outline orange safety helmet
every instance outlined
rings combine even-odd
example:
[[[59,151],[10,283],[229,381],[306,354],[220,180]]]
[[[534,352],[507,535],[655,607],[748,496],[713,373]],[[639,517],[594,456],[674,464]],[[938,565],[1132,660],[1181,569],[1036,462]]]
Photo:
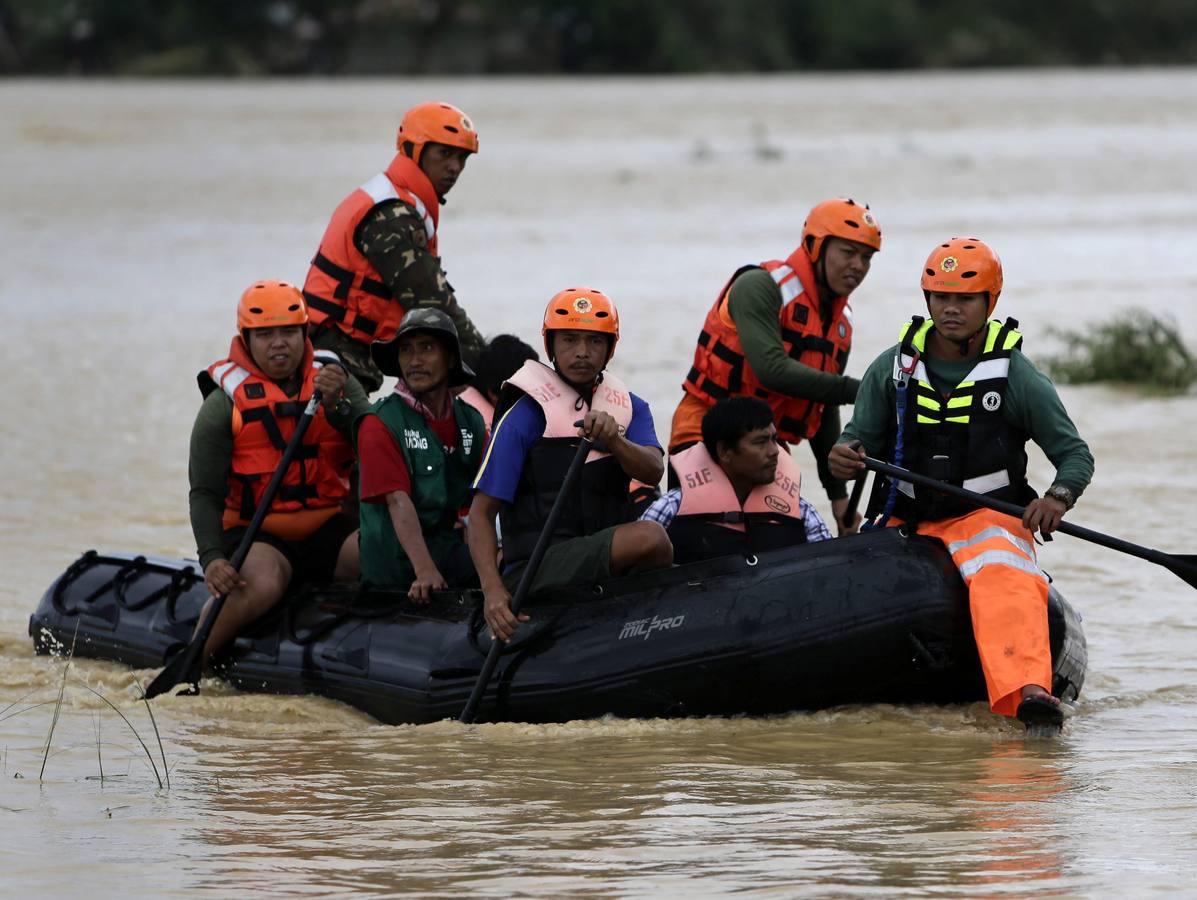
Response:
[[[554,355],[549,340],[549,332],[553,330],[577,330],[598,332],[613,335],[607,361],[612,358],[619,339],[619,322],[618,311],[610,298],[600,291],[591,288],[581,287],[562,290],[551,299],[546,307],[542,331],[546,352],[551,362]]]
[[[1003,286],[1003,277],[1001,261],[997,255],[987,244],[976,238],[961,238],[957,237],[943,243],[932,251],[925,264],[921,282],[926,297],[931,292],[961,293],[986,292],[989,298],[987,316],[992,315]]]
[[[819,203],[811,209],[803,225],[802,244],[811,260],[817,263],[826,237],[835,237],[867,245],[877,252],[881,249],[881,227],[867,204],[859,204],[851,199],[836,198]]]
[[[309,320],[303,296],[299,289],[290,283],[276,280],[262,280],[254,283],[244,292],[238,305],[237,318],[237,330],[297,325],[306,325]]]
[[[479,146],[478,134],[471,120],[462,110],[449,104],[438,102],[427,102],[413,107],[404,114],[397,136],[397,149],[405,153],[418,164],[426,143],[438,143],[460,148],[472,153],[478,152]]]

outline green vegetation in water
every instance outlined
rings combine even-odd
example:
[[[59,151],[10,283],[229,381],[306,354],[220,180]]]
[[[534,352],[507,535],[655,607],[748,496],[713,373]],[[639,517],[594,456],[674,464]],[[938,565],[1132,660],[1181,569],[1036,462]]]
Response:
[[[1075,384],[1110,382],[1141,386],[1160,393],[1184,393],[1197,381],[1197,361],[1184,343],[1175,324],[1141,309],[1122,311],[1109,321],[1090,325],[1085,332],[1051,328],[1049,333],[1065,342],[1067,349],[1063,354],[1045,360],[1044,365],[1051,378],[1063,383]]]

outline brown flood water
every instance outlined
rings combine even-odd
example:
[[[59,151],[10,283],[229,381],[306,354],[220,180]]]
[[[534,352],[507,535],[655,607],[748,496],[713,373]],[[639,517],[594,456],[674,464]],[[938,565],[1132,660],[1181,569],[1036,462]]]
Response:
[[[1000,313],[1021,319],[1031,357],[1056,347],[1047,329],[1095,322],[1130,304],[1174,315],[1190,344],[1197,344],[1197,70],[642,80],[159,82],[0,82],[0,226],[7,252],[0,292],[9,379],[0,396],[0,817],[5,894],[123,896],[331,894],[628,895],[1093,895],[1191,891],[1197,875],[1197,595],[1166,570],[1064,537],[1042,550],[1042,562],[1086,619],[1091,667],[1083,698],[1060,740],[1033,743],[982,707],[868,707],[763,719],[577,722],[559,726],[387,727],[329,700],[243,695],[213,681],[200,698],[166,698],[154,704],[171,786],[160,788],[136,736],[81,680],[121,709],[163,767],[153,729],[132,685],[153,673],[81,660],[73,663],[43,778],[38,778],[64,664],[33,655],[25,622],[47,584],[85,548],[192,555],[186,508],[186,439],[199,399],[193,375],[226,350],[240,290],[260,276],[301,280],[329,212],[344,193],[385,165],[400,111],[422,99],[443,98],[471,112],[483,141],[442,216],[442,251],[461,300],[485,332],[513,331],[536,344],[544,301],[568,284],[595,283],[619,301],[625,330],[614,366],[651,403],[664,438],[702,315],[738,263],[788,254],[812,203],[838,193],[869,201],[885,228],[885,248],[854,298],[858,343],[848,370],[858,375],[919,306],[918,267],[935,241],[965,231],[991,240],[1007,264]],[[1098,461],[1097,476],[1071,520],[1169,552],[1193,552],[1197,403],[1101,386],[1061,391]],[[827,512],[805,450],[808,490]],[[1052,469],[1036,456],[1033,481],[1043,486]]]

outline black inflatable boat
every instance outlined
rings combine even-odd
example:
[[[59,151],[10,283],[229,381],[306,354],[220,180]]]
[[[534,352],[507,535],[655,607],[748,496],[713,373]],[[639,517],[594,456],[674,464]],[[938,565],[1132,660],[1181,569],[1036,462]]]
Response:
[[[478,713],[479,721],[554,722],[612,714],[624,717],[765,714],[857,703],[978,701],[986,698],[963,585],[941,543],[894,529],[799,546],[749,558],[727,557],[573,589],[526,608],[532,616],[503,654]],[[241,690],[290,694],[316,694],[346,702],[387,723],[424,723],[460,714],[489,648],[478,592],[441,593],[426,605],[411,604],[402,594],[348,588],[308,588],[237,641],[221,660],[221,674]],[[168,651],[189,639],[207,592],[197,565],[189,561],[89,551],[50,586],[29,623],[38,652],[73,653],[145,668],[160,668]],[[1049,611],[1055,695],[1075,700],[1083,684],[1088,656],[1079,616],[1053,588]]]

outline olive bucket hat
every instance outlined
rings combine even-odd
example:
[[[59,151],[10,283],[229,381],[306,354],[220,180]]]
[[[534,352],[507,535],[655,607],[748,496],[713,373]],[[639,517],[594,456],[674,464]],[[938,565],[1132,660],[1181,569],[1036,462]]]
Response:
[[[380,370],[386,375],[402,377],[398,359],[398,347],[401,337],[414,332],[426,332],[436,334],[444,340],[448,348],[457,359],[449,375],[449,385],[453,388],[471,383],[475,373],[462,361],[458,333],[452,319],[442,311],[429,308],[418,308],[410,311],[404,316],[394,337],[388,341],[371,343],[371,357]]]

